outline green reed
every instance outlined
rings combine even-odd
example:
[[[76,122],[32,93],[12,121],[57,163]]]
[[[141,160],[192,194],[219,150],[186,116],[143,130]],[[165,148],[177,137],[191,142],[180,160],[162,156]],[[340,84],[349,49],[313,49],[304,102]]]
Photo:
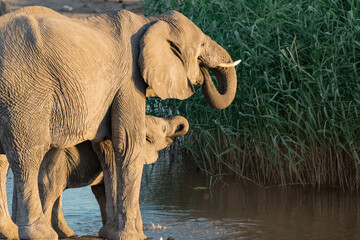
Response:
[[[333,1],[329,0],[263,0],[259,1],[243,0],[166,0],[158,1],[144,0],[145,13],[150,15],[173,9],[180,11],[198,25],[203,31],[227,50],[234,59],[242,59],[242,63],[237,67],[238,77],[238,90],[234,102],[225,110],[214,110],[207,105],[199,88],[194,96],[184,101],[169,100],[165,102],[164,109],[172,109],[171,114],[181,114],[188,118],[191,125],[189,134],[185,138],[187,151],[207,173],[214,175],[235,174],[262,186],[298,184],[316,186],[338,186],[357,190],[360,186],[360,15],[360,1],[354,0]],[[149,107],[159,103],[155,100],[149,100]]]

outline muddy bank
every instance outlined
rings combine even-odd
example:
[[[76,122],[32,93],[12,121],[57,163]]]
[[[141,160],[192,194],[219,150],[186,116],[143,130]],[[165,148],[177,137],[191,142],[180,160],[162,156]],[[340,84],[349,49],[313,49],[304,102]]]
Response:
[[[71,240],[75,239],[88,240],[104,239],[106,239],[101,237],[100,237],[96,235],[87,235],[85,236],[76,237],[66,238],[62,238],[65,240]]]

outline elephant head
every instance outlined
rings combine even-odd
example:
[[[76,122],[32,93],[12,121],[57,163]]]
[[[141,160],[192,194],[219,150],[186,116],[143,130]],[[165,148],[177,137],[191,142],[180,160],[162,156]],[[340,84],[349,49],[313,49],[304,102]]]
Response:
[[[173,142],[172,138],[174,137],[183,136],[187,133],[189,128],[189,124],[185,117],[177,116],[168,119],[164,118],[159,118],[147,115],[146,116],[146,139],[145,164],[150,164],[154,162],[158,159],[158,151],[159,151],[169,146]]]
[[[235,66],[241,61],[233,62],[229,54],[219,45],[208,36],[203,33],[196,25],[183,15],[175,11],[172,11],[163,15],[152,18],[152,25],[147,29],[140,42],[140,52],[138,63],[143,77],[148,86],[146,93],[147,96],[157,96],[163,99],[172,98],[185,99],[191,96],[195,91],[193,85],[202,85],[204,95],[209,105],[217,109],[224,109],[232,102],[235,96],[237,85],[237,80]],[[206,69],[210,69],[216,77],[218,82],[218,88],[217,90]]]

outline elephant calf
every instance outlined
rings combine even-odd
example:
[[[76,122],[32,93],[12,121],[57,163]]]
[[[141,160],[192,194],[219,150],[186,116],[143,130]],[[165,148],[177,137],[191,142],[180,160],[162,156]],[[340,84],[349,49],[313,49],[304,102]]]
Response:
[[[114,153],[111,140],[105,140],[97,145],[88,141],[79,144],[75,146],[63,149],[51,149],[45,156],[39,171],[39,186],[40,196],[46,221],[53,226],[60,238],[69,237],[75,234],[66,223],[61,209],[62,201],[62,193],[65,189],[91,186],[93,192],[100,206],[102,221],[105,226],[109,214],[106,210],[106,205],[105,188],[103,182],[102,164],[108,164],[112,162],[114,157]],[[171,144],[173,137],[186,135],[189,125],[185,118],[178,116],[169,119],[150,116],[146,114],[146,139],[145,164],[150,164],[154,162],[158,159],[158,152]]]

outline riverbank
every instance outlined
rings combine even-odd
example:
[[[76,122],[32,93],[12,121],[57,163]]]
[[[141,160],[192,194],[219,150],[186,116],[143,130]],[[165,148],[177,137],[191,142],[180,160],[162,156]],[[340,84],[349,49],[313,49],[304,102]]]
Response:
[[[85,235],[87,236],[83,236],[77,237],[79,236],[68,238],[62,238],[65,240],[71,240],[75,239],[80,240],[91,240],[102,239],[106,239],[101,237],[100,237],[96,235]]]

